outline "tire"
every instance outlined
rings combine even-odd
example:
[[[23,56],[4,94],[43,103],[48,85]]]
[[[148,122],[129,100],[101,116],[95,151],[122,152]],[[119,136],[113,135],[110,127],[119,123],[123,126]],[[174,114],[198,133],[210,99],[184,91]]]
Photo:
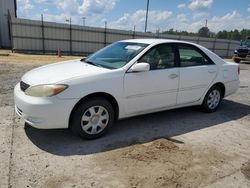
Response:
[[[205,97],[201,106],[203,111],[208,113],[215,112],[218,108],[220,105],[222,98],[222,91],[220,87],[218,86],[214,86],[210,88]]]
[[[240,63],[241,60],[236,58],[233,59],[235,63]]]
[[[86,101],[83,101],[74,111],[71,118],[70,127],[73,132],[74,133],[85,139],[94,139],[100,137],[105,134],[112,125],[114,121],[114,111],[112,105],[105,99],[101,98],[97,97],[99,98],[92,98]]]

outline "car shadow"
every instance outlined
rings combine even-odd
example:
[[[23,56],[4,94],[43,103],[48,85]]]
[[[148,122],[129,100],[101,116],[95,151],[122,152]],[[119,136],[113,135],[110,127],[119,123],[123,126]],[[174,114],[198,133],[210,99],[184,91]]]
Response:
[[[206,113],[200,112],[198,108],[192,107],[178,109],[166,111],[130,118],[116,122],[115,124],[105,136],[95,140],[84,140],[72,134],[70,130],[66,129],[62,130],[46,130],[36,129],[26,124],[25,129],[26,134],[33,144],[34,144],[41,149],[52,154],[63,156],[76,155],[84,155],[102,152],[137,144],[149,142],[159,138],[164,138],[179,143],[184,143],[182,142],[171,138],[171,137],[206,128],[213,126],[219,126],[219,124],[230,121],[239,119],[249,114],[250,114],[250,106],[224,99],[221,106],[215,113]]]

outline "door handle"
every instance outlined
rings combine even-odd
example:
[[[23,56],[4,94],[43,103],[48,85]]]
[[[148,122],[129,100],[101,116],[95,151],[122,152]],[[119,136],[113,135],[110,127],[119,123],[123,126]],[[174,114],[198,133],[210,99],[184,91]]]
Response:
[[[179,76],[176,74],[170,74],[168,77],[172,79],[177,78]]]
[[[216,73],[216,71],[214,70],[209,70],[208,72],[212,74]]]

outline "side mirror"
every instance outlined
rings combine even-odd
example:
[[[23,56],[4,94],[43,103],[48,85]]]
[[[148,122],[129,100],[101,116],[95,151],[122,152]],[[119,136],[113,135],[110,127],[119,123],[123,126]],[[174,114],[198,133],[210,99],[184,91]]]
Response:
[[[136,64],[132,66],[130,70],[133,72],[146,72],[150,70],[150,65],[147,63],[142,63],[144,62],[140,63],[136,63]]]

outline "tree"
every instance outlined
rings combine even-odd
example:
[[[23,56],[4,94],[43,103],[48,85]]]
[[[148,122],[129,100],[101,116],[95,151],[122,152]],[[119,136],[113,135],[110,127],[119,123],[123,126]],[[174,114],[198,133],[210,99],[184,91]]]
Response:
[[[210,37],[210,29],[209,31],[208,27],[203,27],[201,28],[200,28],[198,32],[198,36],[203,37]]]
[[[208,27],[203,27],[199,29],[198,33],[193,33],[191,32],[174,30],[173,28],[162,32],[162,34],[180,35],[183,36],[193,36],[210,37],[215,37],[219,39],[229,39],[236,40],[241,41],[239,40],[244,40],[248,37],[250,37],[250,29],[243,29],[240,31],[236,29],[232,31],[227,31],[225,30],[217,32],[219,33],[214,33],[210,31],[209,31]]]
[[[244,29],[240,31],[241,39],[242,40],[244,40],[248,37],[250,37],[250,29]]]
[[[224,30],[223,31],[219,31],[217,34],[217,38],[220,39],[228,39],[228,32]]]
[[[238,30],[236,28],[234,31],[230,31],[232,32],[231,37],[231,39],[236,40],[241,40],[241,36]]]
[[[168,34],[175,34],[175,32],[173,28],[171,28],[168,32]]]

